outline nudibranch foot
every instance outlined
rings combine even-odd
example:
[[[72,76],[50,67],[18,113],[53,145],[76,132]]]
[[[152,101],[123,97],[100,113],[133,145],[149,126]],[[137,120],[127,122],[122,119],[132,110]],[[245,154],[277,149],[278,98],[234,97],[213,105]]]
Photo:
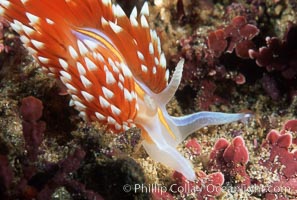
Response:
[[[144,147],[146,151],[153,160],[161,163],[172,168],[173,169],[181,173],[189,180],[194,181],[196,177],[195,174],[195,170],[194,172],[193,166],[190,161],[185,158],[181,153],[177,151],[176,147],[164,144],[160,145],[161,144],[154,144],[143,141],[143,147]]]

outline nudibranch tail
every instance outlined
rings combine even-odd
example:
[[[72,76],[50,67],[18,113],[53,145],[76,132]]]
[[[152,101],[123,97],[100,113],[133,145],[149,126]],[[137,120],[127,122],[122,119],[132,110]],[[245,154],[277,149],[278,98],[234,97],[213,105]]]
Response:
[[[150,156],[152,159],[165,165],[181,173],[189,180],[194,181],[196,178],[195,172],[193,168],[193,166],[190,161],[185,158],[181,153],[177,151],[176,147],[169,145],[163,141],[162,142],[163,137],[158,135],[155,139],[158,139],[158,143],[152,143],[145,141],[142,143],[146,151]]]
[[[166,105],[175,94],[181,80],[184,61],[183,59],[179,62],[169,84],[168,85],[169,72],[166,68],[166,58],[161,49],[160,40],[155,30],[150,29],[147,19],[149,12],[148,4],[146,1],[138,15],[136,7],[128,18],[120,6],[112,4],[110,0],[0,0],[0,13],[8,20],[15,31],[20,34],[20,38],[29,51],[41,65],[43,70],[50,75],[55,77],[64,83],[71,98],[70,105],[75,107],[80,112],[80,116],[86,120],[95,120],[108,125],[114,132],[119,133],[135,126],[142,128],[143,146],[153,159],[169,166],[185,175],[188,180],[195,180],[195,173],[192,165],[176,148],[178,144],[186,138],[191,133],[204,126],[227,123],[248,118],[249,114],[234,114],[207,112],[202,112],[180,117],[171,117],[166,110]]]

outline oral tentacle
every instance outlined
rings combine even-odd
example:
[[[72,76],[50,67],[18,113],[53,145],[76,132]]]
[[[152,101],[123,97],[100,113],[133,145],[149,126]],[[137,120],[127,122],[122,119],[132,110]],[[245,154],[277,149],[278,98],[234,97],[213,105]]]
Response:
[[[252,116],[251,114],[241,113],[233,113],[211,112],[207,112],[203,111],[205,112],[199,112],[184,116],[179,117],[175,117],[171,116],[169,120],[170,121],[172,121],[173,125],[177,127],[178,131],[176,134],[177,140],[178,143],[182,142],[187,136],[203,127],[213,125],[219,125],[233,122],[242,120],[244,121]]]
[[[178,63],[173,74],[169,84],[167,86],[163,91],[156,95],[155,96],[160,105],[164,105],[165,106],[174,96],[180,84],[182,78],[182,74],[184,65],[184,59],[181,59]]]

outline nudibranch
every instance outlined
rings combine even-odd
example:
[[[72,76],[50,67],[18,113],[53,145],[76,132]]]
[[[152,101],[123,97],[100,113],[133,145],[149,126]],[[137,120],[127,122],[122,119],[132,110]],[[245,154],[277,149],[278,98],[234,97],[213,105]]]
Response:
[[[176,148],[187,136],[202,127],[227,123],[248,118],[249,114],[240,113],[236,114],[215,112],[201,112],[179,117],[170,116],[166,109],[166,105],[174,95],[181,81],[184,60],[180,59],[169,83],[169,72],[166,68],[166,59],[161,49],[160,40],[155,30],[150,29],[147,19],[149,13],[148,2],[145,3],[139,12],[135,7],[128,18],[119,5],[113,5],[110,0],[0,0],[0,14],[9,21],[12,28],[19,34],[22,41],[29,51],[40,64],[45,72],[63,82],[67,89],[67,93],[71,96],[70,105],[79,111],[81,117],[86,120],[96,120],[105,124],[117,134],[135,126],[141,129],[143,138],[142,144],[147,152],[154,160],[162,163],[181,173],[189,180],[195,180],[195,173],[192,165]]]

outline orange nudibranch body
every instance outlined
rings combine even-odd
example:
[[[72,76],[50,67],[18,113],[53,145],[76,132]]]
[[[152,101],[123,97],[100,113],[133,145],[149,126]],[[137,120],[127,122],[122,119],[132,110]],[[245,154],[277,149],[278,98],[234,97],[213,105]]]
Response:
[[[70,104],[80,112],[80,116],[86,120],[96,120],[106,124],[115,131],[119,133],[135,126],[141,128],[144,136],[143,146],[152,158],[182,173],[190,180],[195,180],[195,173],[190,162],[176,150],[176,146],[190,134],[194,131],[204,126],[226,123],[250,117],[248,114],[231,114],[208,112],[200,112],[180,117],[172,117],[167,113],[166,105],[174,95],[181,80],[183,67],[183,59],[179,62],[169,84],[168,83],[169,72],[166,68],[166,59],[161,49],[160,40],[155,30],[150,29],[147,19],[149,15],[148,3],[145,2],[139,14],[135,7],[128,18],[119,5],[113,5],[110,0],[0,0],[0,14],[8,20],[15,31],[20,34],[20,38],[29,51],[40,64],[45,72],[56,77],[64,83],[71,98]]]

